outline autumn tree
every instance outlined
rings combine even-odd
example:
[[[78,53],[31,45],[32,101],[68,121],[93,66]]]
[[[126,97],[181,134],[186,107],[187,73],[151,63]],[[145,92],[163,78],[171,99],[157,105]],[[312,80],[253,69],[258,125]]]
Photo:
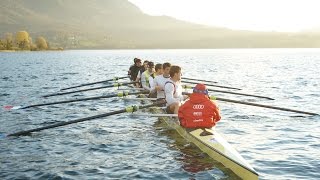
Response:
[[[33,43],[32,37],[30,35],[29,37],[29,44],[32,45]]]
[[[12,33],[6,33],[5,37],[4,48],[7,50],[11,50],[13,46],[13,37]]]
[[[36,43],[38,49],[40,50],[44,50],[48,49],[48,46],[46,41],[44,37],[41,36],[37,38]]]
[[[0,38],[0,50],[3,50],[4,48],[4,44]]]
[[[20,31],[16,33],[16,42],[19,48],[23,50],[26,49],[30,49],[30,40],[29,33],[26,31]]]

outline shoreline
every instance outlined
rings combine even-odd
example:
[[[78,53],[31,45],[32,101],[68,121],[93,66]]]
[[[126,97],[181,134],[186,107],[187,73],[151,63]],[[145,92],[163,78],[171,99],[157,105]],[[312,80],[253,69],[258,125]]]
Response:
[[[0,52],[17,52],[14,50],[0,50]]]
[[[52,51],[65,51],[65,50],[51,49],[47,50],[39,50],[35,51],[27,50],[0,50],[0,54],[2,52],[37,52]]]

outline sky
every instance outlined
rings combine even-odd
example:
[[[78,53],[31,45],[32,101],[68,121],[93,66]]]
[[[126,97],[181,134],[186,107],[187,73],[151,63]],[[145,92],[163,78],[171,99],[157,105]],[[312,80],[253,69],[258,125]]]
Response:
[[[220,27],[225,27],[233,29],[245,30],[264,31],[293,32],[308,30],[315,28],[320,29],[320,0],[128,0],[138,6],[144,13],[157,16],[164,15],[170,16],[178,19],[201,24]]]

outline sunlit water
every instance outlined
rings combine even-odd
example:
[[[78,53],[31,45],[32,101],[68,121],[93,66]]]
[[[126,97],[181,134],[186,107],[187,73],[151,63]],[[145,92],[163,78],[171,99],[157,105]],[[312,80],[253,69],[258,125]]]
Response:
[[[88,82],[99,81],[125,75],[135,56],[161,63],[168,61],[182,66],[183,76],[216,81],[221,85],[242,88],[240,92],[267,96],[277,99],[273,101],[251,97],[212,93],[217,96],[226,98],[320,113],[320,49],[231,49],[229,50],[126,50],[92,51],[34,52],[0,53],[0,105],[27,105],[43,102],[102,95],[117,92],[114,88],[86,92],[44,99],[41,95],[57,92],[61,88]],[[134,117],[122,114],[34,133],[32,136],[0,138],[0,179],[159,179],[238,179],[231,171],[202,152],[192,144],[181,138],[175,131],[164,126],[156,118],[144,117]],[[218,102],[222,113],[223,118],[217,128],[226,140],[231,143],[259,174],[261,179],[320,179],[320,117],[299,114],[237,104]],[[0,133],[5,134],[43,126],[62,121],[66,121],[121,109],[126,106],[139,103],[134,101],[125,101],[115,98],[19,110],[6,111],[1,107],[0,124]]]

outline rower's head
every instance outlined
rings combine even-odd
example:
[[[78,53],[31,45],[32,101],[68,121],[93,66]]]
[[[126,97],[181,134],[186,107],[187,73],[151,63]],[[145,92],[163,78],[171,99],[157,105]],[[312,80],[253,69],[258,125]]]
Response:
[[[134,63],[135,65],[140,67],[141,65],[141,59],[137,58],[134,58]]]
[[[148,71],[151,72],[149,73],[154,72],[155,67],[153,62],[149,61],[151,62],[148,62]]]
[[[148,68],[148,64],[149,62],[150,61],[146,60],[143,62],[143,66],[145,70]]]
[[[208,96],[208,90],[204,84],[197,84],[193,89],[193,93],[200,94],[202,94]]]
[[[176,82],[176,81],[180,81],[181,79],[181,75],[182,75],[181,71],[181,67],[177,66],[172,66],[170,67],[170,71],[169,73],[172,80]]]
[[[163,69],[163,73],[165,76],[169,76],[170,74],[170,70],[171,64],[167,62],[162,65]]]
[[[161,64],[156,64],[155,67],[155,71],[157,74],[158,75],[164,74],[163,73],[163,65]]]

